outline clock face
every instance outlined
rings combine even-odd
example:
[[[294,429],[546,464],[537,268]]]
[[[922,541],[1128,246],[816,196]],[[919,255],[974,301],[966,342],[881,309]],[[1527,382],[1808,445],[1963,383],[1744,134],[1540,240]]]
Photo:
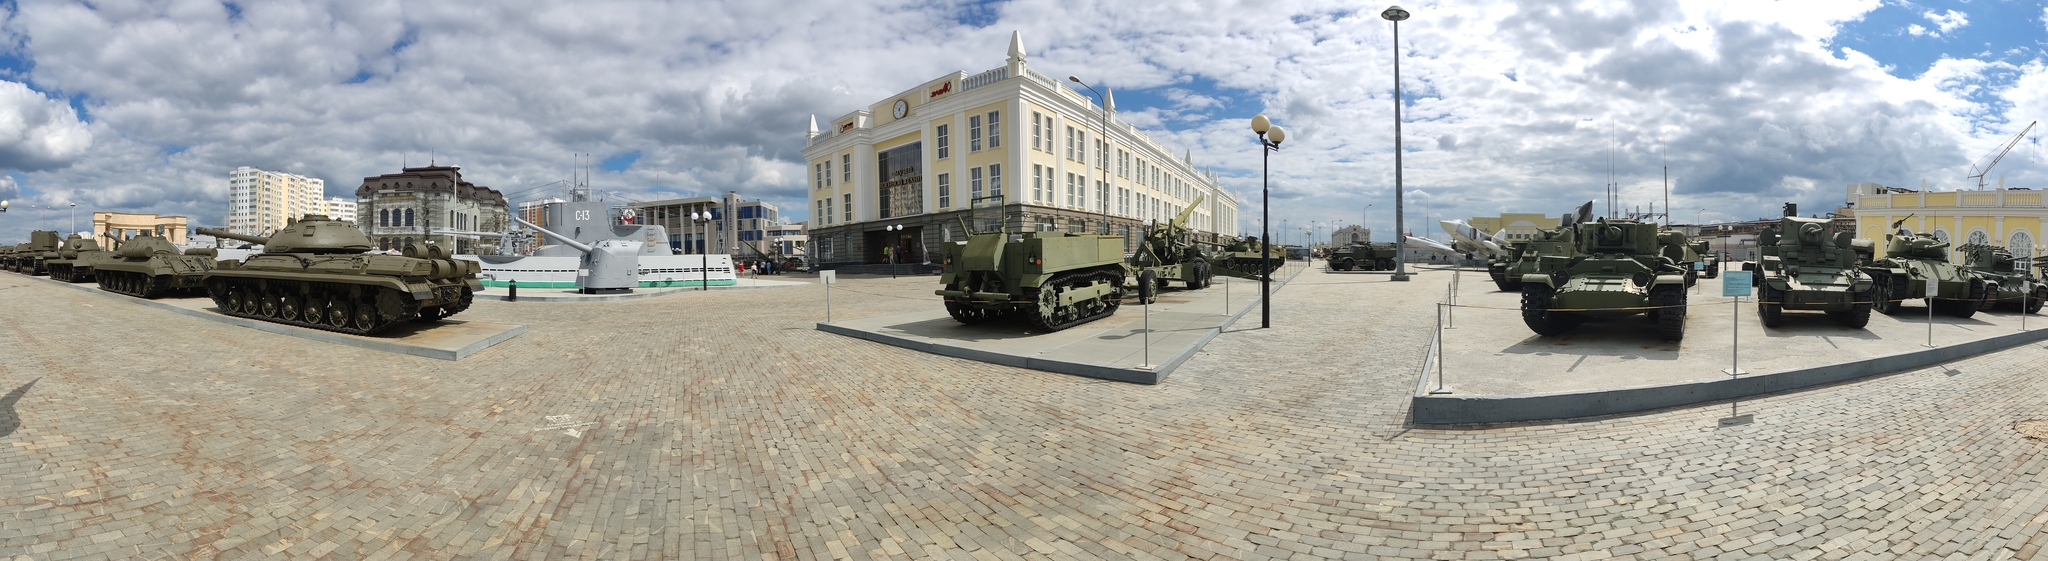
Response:
[[[894,106],[893,113],[895,118],[903,118],[907,113],[908,105],[906,100],[898,100]]]

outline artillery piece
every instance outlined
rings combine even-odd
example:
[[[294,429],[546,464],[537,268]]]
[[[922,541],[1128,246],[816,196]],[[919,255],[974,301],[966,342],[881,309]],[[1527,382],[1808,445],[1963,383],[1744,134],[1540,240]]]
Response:
[[[265,245],[265,250],[242,261],[221,261],[203,276],[202,282],[222,314],[354,334],[371,334],[408,320],[434,321],[463,311],[471,304],[474,292],[482,288],[476,276],[480,268],[475,262],[452,259],[447,250],[437,245],[414,243],[402,248],[403,257],[368,253],[375,247],[355,224],[309,213],[268,237],[243,235],[209,228],[198,228],[198,233]]]
[[[1139,286],[1139,293],[1147,300],[1151,299],[1156,291],[1165,287],[1169,280],[1183,281],[1187,289],[1193,290],[1205,288],[1211,284],[1215,272],[1207,257],[1202,254],[1194,241],[1192,232],[1186,225],[1188,219],[1204,198],[1199,195],[1193,203],[1184,208],[1170,220],[1164,223],[1154,222],[1131,260],[1132,276],[1142,278],[1147,271],[1154,280],[1151,286]]]
[[[572,237],[553,232],[515,216],[514,220],[547,236],[552,240],[577,250],[582,254],[575,285],[582,294],[630,293],[638,284],[638,256],[642,251],[645,243],[639,240],[615,238],[601,239],[589,244],[578,242]]]
[[[203,288],[202,277],[215,267],[215,250],[200,248],[181,251],[165,237],[146,234],[118,242],[118,248],[93,265],[92,276],[102,290],[151,300],[172,293],[197,291]]]

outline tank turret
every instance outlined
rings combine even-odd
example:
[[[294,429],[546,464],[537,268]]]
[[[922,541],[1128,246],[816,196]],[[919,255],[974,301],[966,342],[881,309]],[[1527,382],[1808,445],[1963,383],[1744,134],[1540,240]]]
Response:
[[[552,240],[577,250],[583,254],[577,284],[579,291],[586,294],[631,292],[638,284],[638,256],[645,242],[631,239],[603,239],[591,244],[580,243],[571,237],[553,232],[515,216],[514,220],[547,236]]]
[[[310,214],[296,220],[288,221],[286,226],[268,237],[253,236],[229,233],[209,228],[198,228],[198,233],[262,244],[268,253],[359,254],[374,250],[375,246],[361,229],[351,222],[332,219],[324,215]]]

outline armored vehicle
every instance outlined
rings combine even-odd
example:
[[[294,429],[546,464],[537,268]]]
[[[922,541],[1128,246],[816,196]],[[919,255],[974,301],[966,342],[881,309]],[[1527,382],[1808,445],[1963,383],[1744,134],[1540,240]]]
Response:
[[[51,279],[74,283],[94,281],[94,267],[100,262],[113,256],[112,252],[103,251],[95,240],[74,234],[67,239],[59,250],[45,255],[45,266]]]
[[[1372,243],[1369,238],[1355,242],[1330,250],[1325,257],[1326,263],[1331,270],[1338,271],[1360,270],[1367,271],[1394,270],[1397,256],[1397,249],[1393,243]]]
[[[202,288],[201,277],[215,266],[215,251],[207,248],[196,248],[182,252],[165,237],[145,234],[119,242],[116,250],[92,265],[93,277],[102,290],[144,298],[152,299],[176,292],[196,292]]]
[[[1700,260],[1703,265],[1700,277],[1710,279],[1717,278],[1720,268],[1720,260],[1717,254],[1711,251],[1709,241],[1702,240],[1692,242],[1694,251],[1700,256]]]
[[[1783,312],[1787,310],[1820,310],[1849,328],[1862,328],[1868,323],[1876,284],[1862,269],[1863,256],[1872,253],[1871,240],[1854,238],[1850,232],[1836,231],[1831,220],[1799,217],[1793,204],[1787,203],[1779,225],[1765,228],[1757,237],[1758,246],[1764,250],[1757,267],[1758,316],[1767,328],[1783,324]]]
[[[1208,260],[1212,263],[1220,263],[1224,267],[1240,273],[1251,275],[1265,274],[1278,269],[1285,263],[1285,248],[1281,246],[1271,246],[1269,252],[1256,236],[1249,236],[1224,245],[1222,251],[1211,254]]]
[[[62,243],[56,231],[32,231],[29,242],[16,246],[16,250],[12,255],[10,270],[28,275],[42,275],[47,273],[44,258],[44,254],[59,250]]]
[[[1668,341],[1679,341],[1683,338],[1686,312],[1685,273],[1659,240],[1657,225],[1633,220],[1603,220],[1581,225],[1578,253],[1566,266],[1551,271],[1523,274],[1521,307],[1524,323],[1541,336],[1559,335],[1588,319],[1617,319],[1647,313],[1655,323],[1658,336]]]
[[[1903,300],[1926,298],[1928,283],[1935,283],[1935,297],[1928,299],[1934,311],[1961,318],[1970,318],[1981,308],[1988,295],[1986,283],[1971,270],[1952,264],[1949,259],[1949,243],[1926,233],[1911,234],[1900,228],[1906,217],[1891,224],[1893,232],[1886,235],[1885,256],[1866,265],[1864,269],[1876,282],[1876,310],[1889,315],[1900,313]]]
[[[1980,309],[1987,310],[2001,306],[2023,311],[2030,314],[2038,312],[2048,297],[2048,286],[2038,281],[2026,265],[2026,261],[2018,258],[2004,247],[1984,244],[1969,244],[1960,247],[1966,267],[1986,283],[1986,296]]]
[[[1577,255],[1578,230],[1575,225],[1564,225],[1554,229],[1539,229],[1536,238],[1527,241],[1515,243],[1510,251],[1505,251],[1489,261],[1489,275],[1500,290],[1510,292],[1522,291],[1522,276],[1559,270],[1567,267]]]
[[[14,259],[17,252],[19,246],[0,246],[0,268],[11,272],[15,271],[14,264]]]
[[[944,245],[940,290],[934,292],[943,298],[947,311],[960,323],[976,324],[1015,315],[1024,316],[1034,326],[1048,333],[1111,315],[1123,300],[1127,270],[1122,258],[1123,237],[1057,232],[1014,234],[994,232],[969,235],[967,240]],[[1139,276],[1138,292],[1149,298],[1157,287],[1150,271]]]
[[[203,277],[204,286],[223,314],[355,334],[371,334],[408,320],[437,320],[466,310],[481,285],[476,276],[481,266],[471,261],[452,259],[447,250],[437,245],[414,243],[402,248],[402,256],[366,253],[376,248],[355,224],[309,213],[266,238],[201,228],[199,233],[263,244],[266,250],[241,262],[224,261]]]
[[[1130,262],[1131,270],[1126,273],[1136,276],[1148,272],[1153,280],[1152,290],[1165,288],[1167,281],[1174,280],[1182,281],[1187,289],[1193,290],[1205,288],[1211,284],[1215,272],[1208,260],[1194,243],[1192,231],[1185,226],[1190,215],[1201,203],[1203,197],[1199,197],[1166,223],[1154,222]]]

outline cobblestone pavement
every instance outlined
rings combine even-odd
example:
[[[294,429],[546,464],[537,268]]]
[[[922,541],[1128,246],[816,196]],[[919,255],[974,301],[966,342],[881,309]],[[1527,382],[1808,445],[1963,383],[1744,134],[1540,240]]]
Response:
[[[2048,418],[2047,350],[2030,346],[1929,369],[1739,404],[1755,423],[1717,429],[1728,404],[1582,422],[1454,430],[1407,427],[1405,408],[1445,272],[1423,272],[1413,284],[1308,271],[1275,298],[1272,330],[1247,317],[1158,386],[1139,386],[973,363],[820,333],[822,287],[721,291],[615,303],[561,304],[481,302],[459,317],[530,324],[526,335],[457,363],[335,346],[191,318],[4,273],[0,280],[0,419],[0,560],[278,558],[385,559],[852,559],[1687,558],[2048,558],[2048,444],[2014,431],[2019,420]],[[896,313],[932,306],[927,278],[847,278],[832,294],[837,318]]]

